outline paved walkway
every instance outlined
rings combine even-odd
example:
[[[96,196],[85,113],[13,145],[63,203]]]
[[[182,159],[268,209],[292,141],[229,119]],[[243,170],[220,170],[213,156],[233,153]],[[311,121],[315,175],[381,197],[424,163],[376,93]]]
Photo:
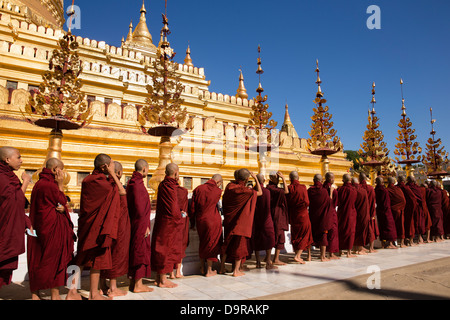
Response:
[[[208,278],[198,275],[188,276],[184,278],[174,280],[179,286],[172,289],[164,289],[155,287],[149,279],[148,283],[155,290],[150,293],[135,293],[129,292],[126,296],[113,298],[117,300],[238,300],[262,298],[266,296],[280,294],[304,288],[309,288],[320,285],[360,276],[369,278],[375,270],[383,271],[395,268],[410,266],[421,263],[450,257],[450,239],[440,243],[433,243],[399,249],[379,249],[377,253],[350,258],[343,257],[338,260],[326,262],[320,262],[317,257],[318,252],[314,251],[313,260],[303,265],[292,263],[293,254],[286,254],[281,257],[284,261],[290,262],[287,266],[280,266],[278,270],[270,271],[255,268],[254,261],[249,261],[248,265],[251,270],[246,272],[246,276],[234,277],[229,274]],[[20,284],[16,283],[0,289],[0,299],[22,300],[31,298],[28,289],[28,281]],[[83,277],[81,294],[87,297],[88,292],[82,289],[88,288],[88,277]],[[125,277],[120,281],[124,287],[129,283]]]

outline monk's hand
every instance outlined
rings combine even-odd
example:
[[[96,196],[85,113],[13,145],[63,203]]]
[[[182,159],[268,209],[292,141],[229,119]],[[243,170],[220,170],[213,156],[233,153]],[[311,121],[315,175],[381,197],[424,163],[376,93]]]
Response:
[[[64,180],[65,176],[63,171],[61,169],[57,168],[55,174],[55,180],[58,184],[59,185],[63,185]]]
[[[24,171],[22,174],[21,178],[22,178],[23,183],[30,183],[32,178],[31,176]]]
[[[144,236],[146,239],[150,234],[150,228],[147,228]]]
[[[115,175],[115,165],[113,160],[111,159],[110,163],[109,164],[105,164],[107,172],[108,173],[112,176],[113,175]]]
[[[63,206],[59,203],[58,202],[58,207],[57,205],[56,210],[60,213],[64,213],[65,211],[65,207]]]
[[[251,177],[256,180],[257,178],[255,173],[251,172],[250,173]]]
[[[278,170],[277,175],[283,180],[285,180],[285,178],[283,174],[279,171]]]

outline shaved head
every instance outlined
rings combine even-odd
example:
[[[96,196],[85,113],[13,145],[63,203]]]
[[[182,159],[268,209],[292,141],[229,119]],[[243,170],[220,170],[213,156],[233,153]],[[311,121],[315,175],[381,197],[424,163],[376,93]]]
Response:
[[[222,181],[223,179],[221,175],[219,174],[214,174],[211,179],[217,182]]]
[[[365,173],[360,173],[359,178],[360,183],[362,181],[366,181],[367,179],[367,177]]]
[[[114,161],[115,173],[121,172],[123,171],[123,167],[121,163],[117,161]]]
[[[169,163],[166,167],[165,170],[165,174],[170,177],[175,177],[179,171],[179,168],[177,164],[173,163]]]
[[[325,175],[325,181],[329,182],[330,183],[334,183],[334,174],[331,172],[327,172]]]
[[[46,168],[50,170],[57,168],[62,169],[60,170],[64,169],[64,165],[62,161],[56,158],[51,158],[47,160],[46,164]]]
[[[260,173],[256,175],[257,178],[261,186],[265,181],[265,178],[263,174]]]
[[[291,173],[290,171],[289,177],[291,181],[299,180],[299,176],[298,171],[292,171]]]
[[[248,169],[244,168],[240,169],[239,169],[236,174],[236,180],[239,181],[247,181],[249,179],[250,175],[250,171]]]
[[[398,181],[401,182],[405,182],[406,180],[405,176],[401,175],[398,176]]]
[[[359,182],[358,178],[354,177],[353,176],[351,180],[352,184],[356,185],[354,184],[359,184]]]
[[[316,181],[321,182],[323,181],[323,178],[321,174],[317,174],[315,175],[314,176],[313,181],[316,182]]]
[[[135,162],[135,171],[141,172],[142,171],[144,170],[142,169],[149,168],[149,165],[147,161],[143,159],[140,159]]]
[[[13,147],[6,146],[0,148],[0,161],[9,166],[11,169],[15,170],[19,170],[21,166],[22,162],[21,156],[19,150]]]
[[[410,183],[416,183],[416,181],[415,177],[411,176],[408,176],[407,178],[407,182]]]
[[[383,184],[384,180],[381,176],[377,176],[379,177],[376,177],[375,183],[378,185],[379,185]]]
[[[344,184],[346,182],[351,182],[351,176],[348,174],[344,174],[343,176],[343,180]]]
[[[105,165],[109,165],[111,161],[111,157],[108,155],[102,153],[97,155],[94,161],[94,168],[98,170],[103,169],[101,168]]]
[[[395,184],[396,181],[394,177],[388,177],[388,179],[387,179],[389,184]]]

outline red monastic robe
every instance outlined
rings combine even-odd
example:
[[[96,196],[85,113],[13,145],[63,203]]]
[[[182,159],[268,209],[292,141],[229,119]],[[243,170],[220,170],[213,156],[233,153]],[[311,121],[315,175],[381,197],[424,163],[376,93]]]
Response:
[[[251,241],[253,251],[268,250],[275,246],[275,234],[273,222],[271,214],[271,194],[269,190],[262,186],[261,187],[263,194],[257,198],[253,223],[253,229]]]
[[[367,193],[365,189],[358,184],[353,185],[357,192],[357,195],[355,201],[355,208],[357,213],[354,244],[356,246],[364,246],[368,243],[367,241],[369,232],[369,228],[370,216],[368,204],[369,204]]]
[[[311,223],[313,239],[316,246],[328,246],[328,232],[333,224],[332,218],[334,213],[333,202],[329,196],[327,190],[323,186],[321,182],[316,181],[313,186],[308,189],[309,209],[309,216]]]
[[[104,278],[111,279],[115,279],[129,273],[129,254],[130,246],[131,228],[126,195],[120,195],[120,215],[118,223],[117,239],[113,242],[111,255],[112,257],[112,268],[109,270],[102,270],[101,275]]]
[[[280,188],[270,181],[266,187],[270,192],[270,198],[271,214],[274,228],[275,238],[275,249],[283,250],[285,247],[285,232],[289,230],[289,221],[286,196],[284,189]]]
[[[432,222],[429,210],[428,211],[427,198],[427,192],[428,188],[426,187],[420,187],[421,189],[424,201],[423,204],[424,204],[423,208],[425,212],[426,219],[425,226],[425,230],[426,232],[430,231],[432,224]]]
[[[368,199],[369,215],[370,213],[369,230],[368,239],[367,243],[370,243],[377,239],[378,235],[380,234],[376,217],[376,198],[374,186],[368,185],[366,181],[361,181],[359,185],[367,191]]]
[[[339,242],[339,246],[340,250],[347,250],[352,249],[354,243],[356,228],[357,212],[355,207],[355,203],[357,195],[357,192],[350,182],[346,182],[344,185],[338,188],[338,208],[337,212],[338,218]]]
[[[195,218],[196,227],[199,237],[199,255],[200,259],[207,259],[215,262],[218,261],[217,257],[221,252],[223,241],[222,219],[219,211],[217,205],[221,197],[222,191],[217,185],[214,180],[209,180],[204,184],[197,187],[193,192],[190,209],[191,213]]]
[[[397,238],[396,228],[391,209],[390,199],[388,190],[383,185],[377,185],[375,189],[376,199],[376,212],[379,225],[380,237],[381,240],[390,241],[395,241]]]
[[[405,233],[404,212],[406,204],[406,200],[404,194],[404,193],[400,187],[392,184],[389,184],[387,188],[389,194],[391,207],[391,211],[395,222],[396,227],[397,239],[405,239]]]
[[[289,194],[287,195],[289,218],[291,226],[291,242],[295,251],[308,249],[313,242],[311,224],[308,211],[309,200],[306,186],[301,184],[295,179],[289,186]]]
[[[331,207],[332,212],[331,216],[332,224],[327,234],[327,238],[328,244],[326,251],[332,253],[337,253],[339,250],[339,240],[338,221],[336,208],[338,203],[338,194],[337,189],[334,189],[331,195],[331,190],[332,184],[325,181],[322,187],[327,191],[327,195],[331,198],[332,196],[331,203]]]
[[[178,199],[178,182],[173,178],[166,176],[164,180],[159,184],[157,198],[155,221],[152,234],[151,249],[151,268],[159,274],[165,274],[173,271],[174,265],[179,262],[180,240],[177,234],[181,225],[185,221],[182,217],[180,206]]]
[[[0,288],[4,285],[10,284],[13,270],[18,269],[18,256],[25,252],[25,230],[31,226],[30,220],[25,214],[25,209],[26,199],[24,194],[21,189],[21,184],[19,179],[12,169],[7,165],[0,161]]]
[[[430,236],[440,236],[444,234],[443,223],[442,200],[442,190],[437,187],[430,186],[427,190],[427,204],[431,219],[432,223],[430,230]]]
[[[78,235],[76,262],[78,266],[89,267],[96,270],[106,270],[112,268],[112,258],[111,253],[113,241],[117,239],[118,225],[118,220],[120,216],[120,197],[117,186],[113,179],[95,169],[89,176],[84,179],[82,183],[80,205],[80,212],[78,222]]]
[[[226,186],[222,201],[223,203],[223,211],[224,219],[223,223],[224,229],[224,242],[222,250],[222,253],[227,255],[226,261],[231,262],[244,259],[248,256],[248,247],[247,242],[249,238],[251,238],[252,233],[254,216],[257,198],[257,193],[256,191],[245,186],[245,182],[241,181],[239,182],[231,182]]]
[[[445,235],[450,234],[450,200],[449,195],[446,190],[442,190],[442,196],[443,202],[442,200],[443,207],[442,205],[443,215],[443,223],[444,233]]]
[[[426,207],[426,203],[423,192],[419,186],[415,183],[408,182],[407,185],[413,193],[417,203],[417,207],[415,217],[414,215],[415,229],[416,233],[422,235],[426,233],[426,222],[428,215]]]
[[[181,263],[182,259],[186,256],[186,250],[189,244],[189,229],[190,223],[189,216],[186,216],[181,222],[179,227],[179,231],[177,233],[179,237],[178,244],[179,242],[178,256],[179,256],[177,264]],[[182,186],[178,186],[177,193],[178,200],[179,202],[179,206],[181,211],[186,213],[186,214],[190,213],[189,209],[188,190]],[[177,268],[176,264],[173,268]]]
[[[64,193],[60,191],[54,175],[51,170],[44,168],[39,175],[39,181],[34,185],[31,196],[30,213],[30,219],[35,231],[36,230],[37,238],[29,237],[27,245],[27,254],[28,270],[31,292],[41,290],[58,287],[66,285],[67,275],[66,269],[73,258],[75,235],[73,231],[73,225],[68,210],[67,203],[67,199]],[[61,213],[55,210],[59,204],[65,207],[65,212]]]
[[[404,212],[404,219],[405,237],[410,238],[414,237],[415,233],[415,223],[414,218],[417,214],[417,206],[418,206],[416,198],[410,188],[402,182],[399,182],[398,185],[404,193],[406,204]]]

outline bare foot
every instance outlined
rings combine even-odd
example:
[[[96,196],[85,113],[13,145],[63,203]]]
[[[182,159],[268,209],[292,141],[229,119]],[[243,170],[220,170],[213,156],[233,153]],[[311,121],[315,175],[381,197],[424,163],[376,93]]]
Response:
[[[210,270],[212,271],[208,271],[205,275],[205,277],[211,277],[217,275],[217,271],[215,270]]]
[[[330,261],[330,259],[325,257],[321,257],[321,262],[326,262]]]
[[[387,245],[389,246],[385,246],[385,249],[398,249],[395,245],[391,244]]]
[[[278,259],[273,261],[273,265],[277,265],[280,266],[286,265],[286,263]]]
[[[266,270],[275,270],[279,268],[271,263],[267,263],[266,266]]]
[[[154,291],[154,289],[149,287],[145,285],[136,285],[134,288],[133,292],[135,293],[139,293],[150,292]]]
[[[163,288],[174,288],[178,286],[178,284],[176,284],[169,280],[165,279],[165,280],[159,282],[158,287]]]
[[[245,273],[239,270],[235,270],[232,275],[234,277],[244,276],[245,274]]]
[[[113,298],[111,297],[106,297],[102,295],[99,291],[95,292],[90,292],[89,296],[89,300],[113,300]]]
[[[110,289],[107,291],[107,295],[110,297],[124,296],[127,295],[127,291],[121,290],[123,289],[116,288],[114,289]]]
[[[294,256],[294,261],[295,261],[301,264],[306,264],[306,263],[303,259],[295,257]]]
[[[70,289],[67,294],[66,296],[66,300],[82,300],[82,296],[78,293],[76,289]]]
[[[331,254],[329,258],[331,260],[336,260],[341,258],[335,255],[336,254]]]

